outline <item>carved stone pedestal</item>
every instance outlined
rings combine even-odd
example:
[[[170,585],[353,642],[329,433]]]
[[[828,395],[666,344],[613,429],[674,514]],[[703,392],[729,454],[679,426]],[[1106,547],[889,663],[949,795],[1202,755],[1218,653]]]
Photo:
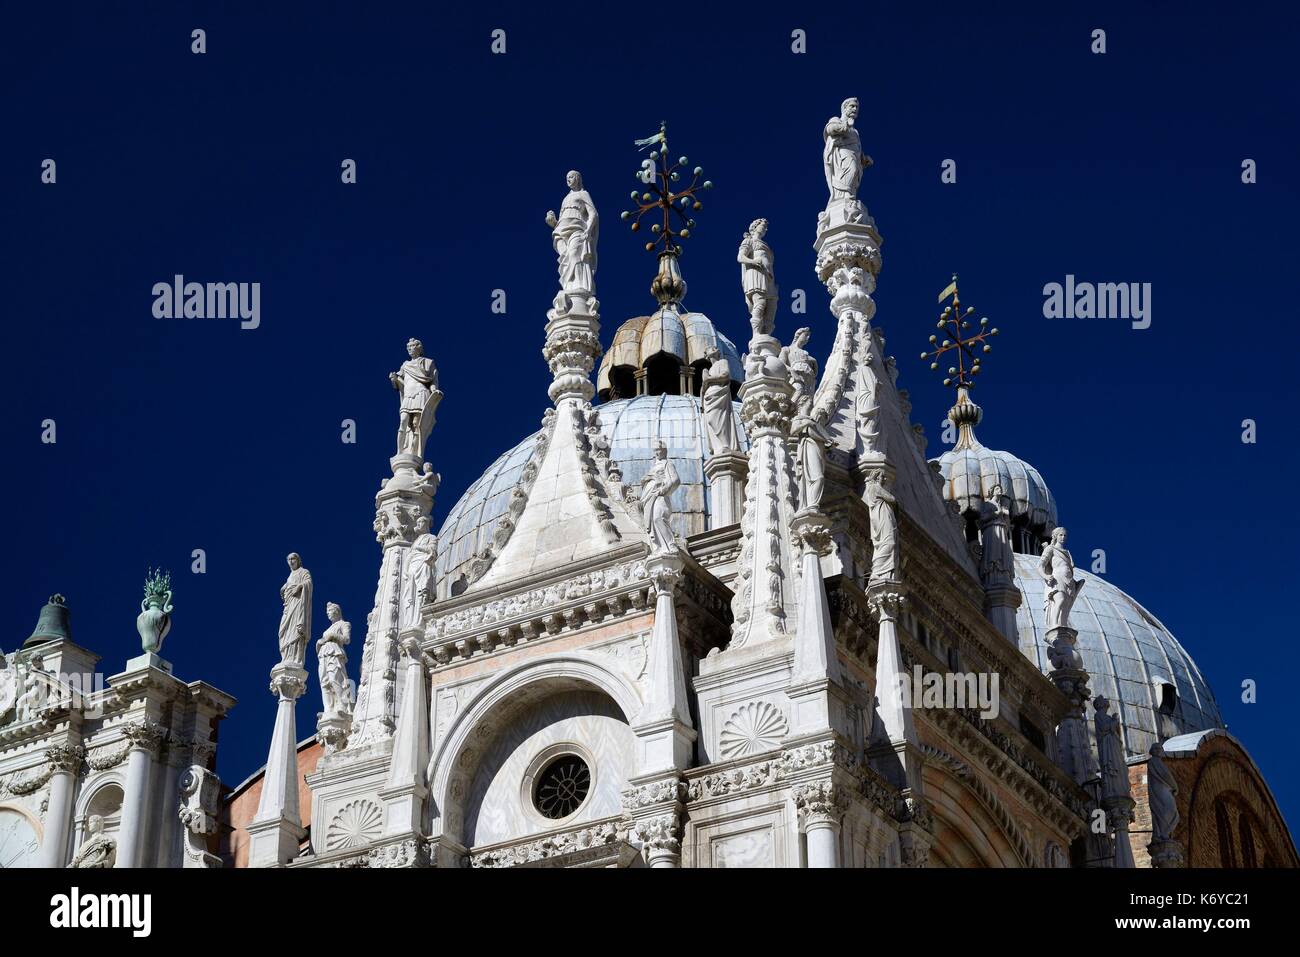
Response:
[[[710,528],[719,528],[739,523],[742,517],[746,482],[748,471],[748,457],[737,452],[716,454],[705,461],[704,469],[711,491]]]
[[[1151,858],[1152,866],[1158,868],[1180,868],[1185,867],[1185,854],[1183,848],[1177,841],[1170,840],[1148,843],[1148,848]]]
[[[299,777],[297,768],[295,702],[306,690],[307,672],[297,664],[281,661],[271,672],[271,690],[280,700],[257,814],[248,828],[250,839],[250,866],[259,867],[283,865],[296,857],[306,832],[302,827],[299,803]]]

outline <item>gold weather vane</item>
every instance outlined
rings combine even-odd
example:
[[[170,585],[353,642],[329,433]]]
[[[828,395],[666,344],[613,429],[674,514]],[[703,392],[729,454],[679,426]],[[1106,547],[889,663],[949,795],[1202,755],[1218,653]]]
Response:
[[[998,334],[998,328],[988,328],[988,317],[981,318],[978,325],[979,331],[976,335],[967,335],[972,325],[968,318],[974,311],[973,307],[967,307],[965,312],[961,312],[956,273],[949,284],[939,295],[937,302],[941,303],[950,295],[952,302],[944,308],[937,322],[937,328],[953,337],[940,340],[934,333],[928,338],[933,350],[921,354],[921,360],[931,360],[931,370],[940,369],[939,356],[955,351],[955,365],[949,367],[943,385],[969,390],[981,368],[980,353],[986,354],[992,352],[987,340]]]
[[[654,210],[654,218],[661,220],[650,225],[650,231],[655,234],[655,240],[645,243],[645,250],[654,252],[658,246],[661,254],[680,255],[682,249],[676,240],[689,238],[696,222],[686,214],[703,208],[697,196],[698,191],[712,189],[712,181],[701,181],[702,168],[694,167],[690,184],[680,191],[675,187],[688,163],[687,156],[682,156],[674,163],[670,163],[666,133],[666,122],[661,122],[659,132],[651,137],[635,140],[634,144],[642,150],[653,147],[636,174],[646,189],[633,191],[630,196],[638,208],[621,213],[622,220],[631,222],[632,232],[640,231],[642,218]]]

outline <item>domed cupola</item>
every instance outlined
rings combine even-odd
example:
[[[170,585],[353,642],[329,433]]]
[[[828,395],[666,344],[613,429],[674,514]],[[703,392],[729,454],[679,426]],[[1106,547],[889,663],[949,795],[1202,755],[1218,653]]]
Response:
[[[737,347],[703,314],[687,311],[683,304],[687,286],[679,266],[680,247],[673,238],[689,236],[688,227],[675,232],[666,213],[663,224],[651,227],[659,239],[646,245],[649,251],[658,250],[658,271],[649,288],[660,306],[650,315],[630,319],[618,329],[598,368],[597,395],[600,401],[659,395],[700,395],[704,370],[711,364],[708,355],[714,347],[729,364],[733,397],[745,376]],[[641,210],[644,214],[668,201],[652,203],[648,192]],[[662,194],[669,197],[684,198],[688,192]],[[639,229],[639,215],[631,228]]]
[[[970,400],[967,388],[959,388],[957,402],[949,412],[949,417],[958,431],[954,447],[932,462],[943,478],[943,494],[946,500],[957,503],[966,522],[967,536],[970,541],[977,541],[980,504],[992,496],[994,487],[1000,485],[1009,502],[1013,549],[1021,554],[1037,555],[1057,524],[1057,511],[1055,501],[1042,476],[1034,467],[1011,453],[987,448],[976,437],[974,427],[982,420],[982,409]]]
[[[596,392],[600,401],[631,398],[643,395],[699,395],[710,350],[716,347],[730,368],[734,396],[745,376],[737,347],[703,314],[686,311],[677,295],[684,295],[685,283],[680,276],[675,258],[664,256],[660,263],[661,273],[651,288],[660,299],[660,306],[652,315],[628,319],[617,331],[599,366]],[[675,283],[659,282],[666,267],[674,273]]]

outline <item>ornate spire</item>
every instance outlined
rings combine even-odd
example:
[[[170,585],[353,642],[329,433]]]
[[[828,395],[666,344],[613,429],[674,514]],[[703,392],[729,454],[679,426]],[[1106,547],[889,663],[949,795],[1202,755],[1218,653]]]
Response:
[[[688,166],[688,159],[685,155],[671,163],[666,136],[666,122],[661,122],[658,134],[634,142],[642,149],[651,148],[636,175],[646,189],[632,191],[631,198],[638,208],[621,213],[621,219],[630,222],[632,232],[640,232],[644,218],[651,213],[649,229],[654,238],[645,244],[646,251],[658,253],[659,271],[651,285],[651,292],[662,307],[681,303],[687,288],[678,264],[682,249],[679,240],[689,239],[696,221],[687,214],[703,209],[697,193],[713,187],[712,181],[702,180],[702,167],[694,167],[689,184],[679,190],[677,185]]]
[[[560,288],[547,315],[546,338],[543,354],[553,374],[549,395],[558,407],[564,400],[589,401],[595,391],[589,377],[600,354],[598,301],[595,296],[599,216],[589,193],[584,189],[581,174],[573,169],[565,177],[569,190],[557,214],[549,210],[544,220],[552,230],[552,243],[557,254]]]
[[[939,304],[951,295],[951,303],[945,306],[937,322],[937,328],[947,335],[941,341],[938,334],[932,334],[929,338],[932,349],[921,354],[922,360],[931,360],[931,370],[938,371],[941,367],[940,358],[949,353],[953,355],[946,361],[954,363],[947,368],[943,384],[957,389],[957,401],[948,416],[958,430],[956,449],[978,447],[973,428],[982,419],[982,411],[968,396],[982,367],[981,355],[990,353],[992,348],[988,341],[1000,331],[995,327],[989,327],[987,316],[979,319],[978,332],[971,334],[972,324],[968,317],[976,311],[969,306],[962,312],[957,282],[959,277],[954,272],[951,283],[938,295]]]

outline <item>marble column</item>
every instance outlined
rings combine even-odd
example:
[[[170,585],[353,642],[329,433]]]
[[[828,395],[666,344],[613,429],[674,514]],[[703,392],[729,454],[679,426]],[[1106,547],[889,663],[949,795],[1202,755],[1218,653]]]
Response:
[[[1070,700],[1070,710],[1060,721],[1056,730],[1058,756],[1058,764],[1080,784],[1093,780],[1097,775],[1098,767],[1089,742],[1085,709],[1091,694],[1088,684],[1089,678],[1076,647],[1077,631],[1065,625],[1050,629],[1046,635],[1048,654],[1052,667],[1046,676]]]
[[[902,584],[898,582],[877,582],[870,585],[868,591],[868,604],[878,623],[878,645],[875,672],[877,708],[877,740],[872,751],[880,770],[898,787],[919,795],[921,791],[921,767],[918,736],[916,732],[909,678],[906,673],[897,632],[897,617],[906,600]]]
[[[150,803],[150,784],[153,777],[155,758],[164,733],[160,725],[148,720],[125,726],[122,730],[131,743],[128,755],[121,822],[117,841],[116,868],[130,868],[144,866],[145,843]]]
[[[68,862],[69,838],[73,814],[74,793],[78,771],[85,756],[85,749],[78,745],[63,745],[47,748],[46,759],[52,770],[48,808],[44,825],[44,837],[41,847],[41,867],[64,868]]]
[[[1131,847],[1129,829],[1134,818],[1135,803],[1132,798],[1114,798],[1106,801],[1105,811],[1114,831],[1114,868],[1135,868],[1136,866]]]
[[[749,458],[737,452],[724,452],[713,455],[705,461],[704,471],[708,480],[711,498],[709,528],[721,528],[739,523],[742,517]]]
[[[794,468],[789,441],[794,402],[788,371],[779,357],[781,343],[770,335],[754,335],[745,361],[748,374],[739,391],[742,421],[750,437],[745,504],[741,523],[742,557],[738,563],[732,602],[733,619],[730,650],[788,636],[796,618],[798,599],[791,574],[797,562],[789,532],[795,509]]]
[[[428,792],[424,777],[430,753],[428,694],[426,688],[425,658],[417,638],[409,636],[402,641],[402,659],[405,673],[402,703],[386,787],[380,794],[385,806],[385,835],[421,834],[425,798]]]
[[[801,583],[792,675],[788,693],[792,708],[791,733],[796,736],[829,731],[845,731],[844,706],[842,699],[840,667],[820,560],[831,551],[830,519],[819,512],[805,508],[797,513],[790,528],[801,549]]]
[[[681,855],[680,830],[680,819],[673,813],[640,820],[637,824],[648,866],[652,868],[679,868]]]
[[[796,786],[792,792],[806,838],[807,868],[837,868],[841,866],[840,853],[841,822],[846,802],[845,796],[833,782],[827,780],[804,783]]]
[[[684,560],[677,554],[651,555],[646,561],[647,573],[655,588],[655,618],[650,640],[646,699],[633,730],[639,740],[641,759],[638,774],[689,768],[696,734],[691,720],[674,599],[675,590],[683,572]]]
[[[308,676],[304,668],[283,660],[272,669],[270,691],[278,697],[277,714],[257,813],[248,828],[250,836],[249,866],[261,867],[282,865],[296,857],[305,832],[301,823],[296,742],[295,702],[304,693]]]

